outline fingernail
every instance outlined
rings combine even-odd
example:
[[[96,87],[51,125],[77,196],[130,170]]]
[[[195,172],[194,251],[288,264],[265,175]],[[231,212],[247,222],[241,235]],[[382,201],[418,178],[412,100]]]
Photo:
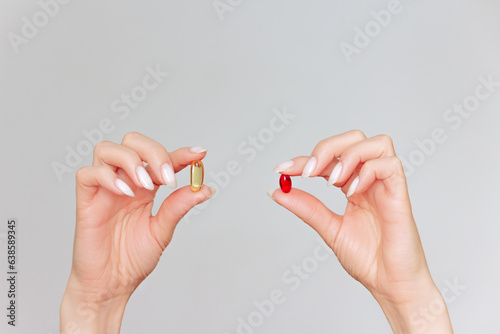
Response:
[[[349,188],[348,192],[347,193],[347,197],[349,197],[354,194],[359,183],[359,176],[355,178],[353,182]]]
[[[177,186],[177,184],[175,176],[173,169],[171,165],[167,163],[165,163],[161,168],[162,175],[164,180],[165,184],[166,185],[174,190]]]
[[[310,176],[314,171],[317,165],[317,158],[313,156],[313,157],[310,158],[303,169],[302,178],[306,178]]]
[[[342,163],[340,162],[339,161],[332,171],[327,184],[329,186],[331,186],[336,183],[339,177],[342,170]]]
[[[275,200],[273,196],[274,192],[278,189],[270,189],[267,191],[267,195],[272,199]]]
[[[282,172],[291,167],[295,164],[295,161],[293,160],[289,160],[284,162],[283,162],[276,166],[273,171],[277,173],[278,173]]]
[[[189,152],[194,153],[200,153],[207,152],[207,149],[203,147],[199,146],[189,147]]]
[[[144,167],[143,166],[139,166],[136,168],[136,172],[139,179],[144,188],[148,189],[149,190],[154,190],[154,186],[151,178]]]
[[[215,187],[214,187],[209,186],[209,188],[211,192],[211,193],[208,197],[207,195],[207,199],[213,198],[212,197],[216,194],[217,190]]]
[[[116,178],[114,182],[116,187],[122,192],[127,195],[131,197],[134,197],[135,195],[131,189],[125,182],[120,179]]]

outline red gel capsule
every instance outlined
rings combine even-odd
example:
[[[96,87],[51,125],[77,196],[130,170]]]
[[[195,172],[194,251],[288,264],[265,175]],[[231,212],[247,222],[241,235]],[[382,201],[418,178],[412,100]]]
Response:
[[[279,182],[281,190],[285,193],[289,193],[291,191],[292,185],[291,177],[288,175],[286,175],[282,174]]]

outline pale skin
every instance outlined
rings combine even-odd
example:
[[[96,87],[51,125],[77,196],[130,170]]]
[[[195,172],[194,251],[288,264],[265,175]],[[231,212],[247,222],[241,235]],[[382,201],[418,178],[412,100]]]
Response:
[[[332,249],[347,272],[366,287],[379,303],[395,333],[453,333],[446,305],[430,274],[412,213],[403,167],[395,154],[391,138],[382,135],[370,138],[356,130],[325,139],[315,147],[310,156],[297,157],[277,166],[275,171],[292,176],[322,177],[349,196],[344,216],[334,213],[312,195],[297,189],[285,194],[280,190],[271,190],[267,193],[278,203],[295,214],[314,229]],[[76,177],[77,213],[72,270],[61,305],[60,316],[61,333],[119,333],[122,317],[128,300],[136,288],[155,268],[162,253],[171,240],[177,223],[191,208],[213,196],[215,190],[205,186],[198,192],[193,192],[188,186],[178,189],[165,199],[157,215],[151,216],[152,203],[159,186],[167,184],[173,188],[177,187],[174,174],[190,164],[205,157],[206,150],[200,147],[182,148],[170,153],[160,144],[138,133],[132,133],[125,136],[121,144],[107,142],[96,145],[93,166],[80,169]],[[120,188],[116,182],[117,178],[126,183],[130,189]],[[146,171],[149,178],[139,169],[147,161]],[[169,174],[164,167],[166,163],[172,167]],[[335,168],[340,160],[342,168]]]
[[[188,185],[176,190],[165,199],[156,216],[151,215],[154,198],[159,186],[168,184],[173,188],[177,187],[174,172],[178,172],[195,160],[203,159],[207,151],[201,147],[183,148],[169,153],[163,146],[149,138],[137,133],[130,133],[125,136],[121,144],[106,142],[100,143],[95,148],[93,166],[80,169],[76,175],[76,196],[77,200],[75,233],[72,269],[60,309],[60,333],[118,333],[126,303],[136,288],[155,268],[163,251],[171,240],[177,223],[192,207],[210,198],[215,191],[204,185],[198,192],[193,192]],[[146,171],[150,178],[141,182],[136,168],[143,166],[143,162],[147,162]],[[125,182],[133,193],[126,194],[116,186],[115,182],[117,178]],[[171,172],[164,174],[161,169],[166,164],[171,166]]]

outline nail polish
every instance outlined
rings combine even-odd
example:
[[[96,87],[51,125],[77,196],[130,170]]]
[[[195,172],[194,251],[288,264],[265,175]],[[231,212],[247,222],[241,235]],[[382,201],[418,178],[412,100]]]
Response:
[[[310,177],[316,168],[317,164],[317,158],[313,156],[308,160],[303,170],[302,177],[303,178],[305,178]]]
[[[166,164],[162,165],[161,170],[164,181],[167,186],[173,189],[177,188],[177,183],[176,181],[175,174],[172,167],[169,163],[164,163]]]
[[[329,186],[331,186],[336,183],[339,177],[342,170],[342,163],[340,162],[338,162],[332,171],[327,184]]]
[[[209,188],[211,192],[211,193],[208,197],[207,195],[207,199],[210,199],[211,198],[216,194],[217,190],[215,187],[209,186]]]
[[[277,189],[270,189],[267,191],[267,195],[272,199],[275,200],[273,196],[273,195]]]
[[[151,178],[144,167],[142,166],[138,166],[136,169],[137,177],[138,175],[139,180],[143,186],[145,188],[149,190],[154,190],[154,186]]]
[[[293,160],[290,160],[283,162],[276,166],[273,171],[277,173],[283,172],[291,167],[295,164],[295,161]]]
[[[354,194],[356,190],[359,183],[359,176],[355,178],[350,186],[346,196],[349,197]]]
[[[199,146],[189,147],[189,152],[194,153],[202,153],[207,152],[207,149],[203,147]]]

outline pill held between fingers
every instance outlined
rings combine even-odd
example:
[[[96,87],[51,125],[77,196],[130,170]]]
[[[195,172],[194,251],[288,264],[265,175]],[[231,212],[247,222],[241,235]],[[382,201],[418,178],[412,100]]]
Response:
[[[289,193],[291,191],[292,185],[291,177],[289,175],[281,174],[279,182],[281,190],[285,193]]]
[[[192,162],[191,167],[190,183],[192,191],[199,191],[203,185],[204,173],[204,168],[203,164],[200,160],[196,160]]]

